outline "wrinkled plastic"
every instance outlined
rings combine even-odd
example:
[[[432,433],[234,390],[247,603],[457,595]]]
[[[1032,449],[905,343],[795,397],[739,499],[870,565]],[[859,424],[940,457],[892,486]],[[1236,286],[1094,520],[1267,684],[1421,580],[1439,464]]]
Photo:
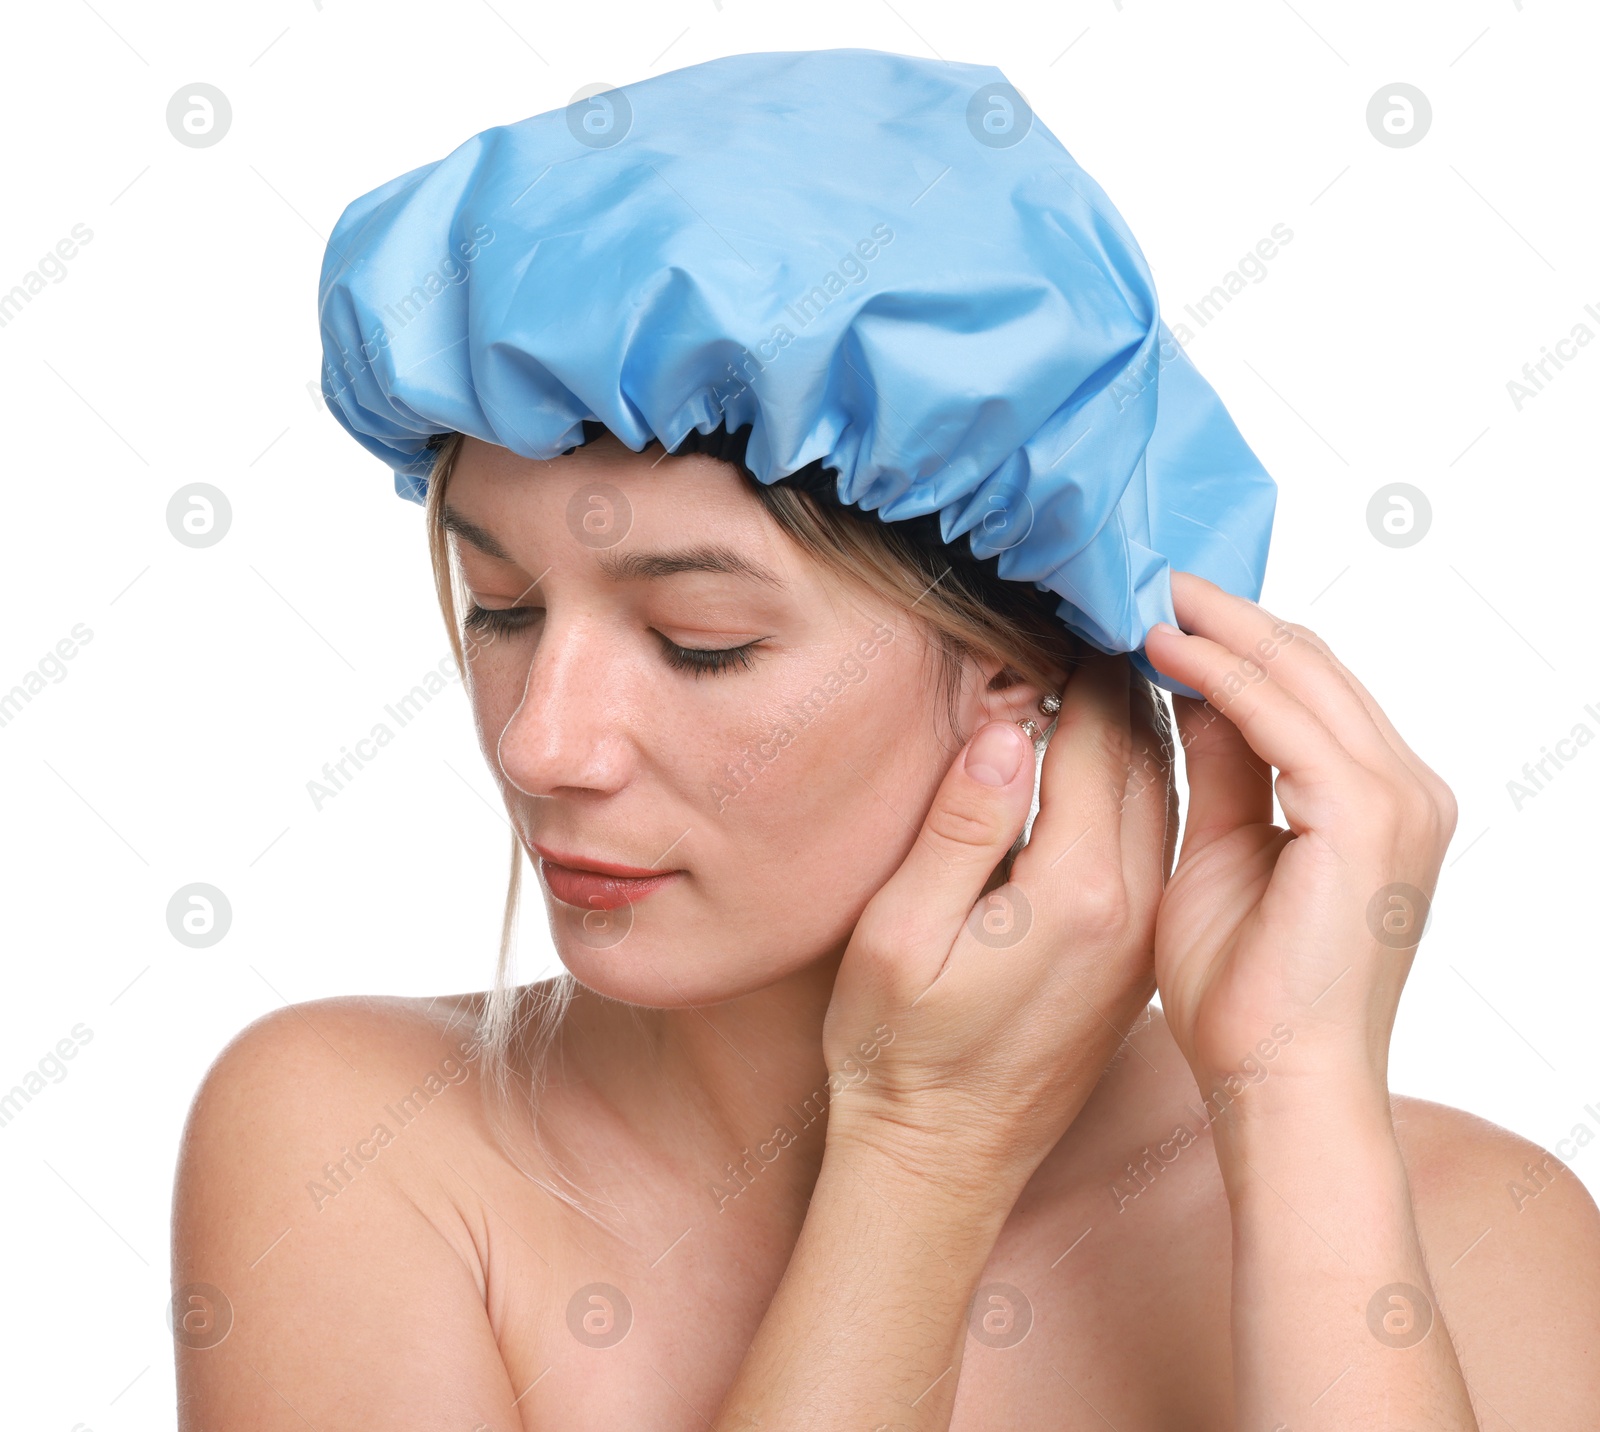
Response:
[[[1188,569],[1253,600],[1260,595],[1277,489],[1163,321],[1147,263],[1116,209],[996,69],[857,49],[734,55],[663,74],[472,137],[447,156],[384,183],[347,206],[328,241],[319,288],[324,398],[345,430],[393,469],[399,495],[425,500],[429,435],[459,430],[532,459],[551,459],[583,441],[583,420],[598,420],[636,451],[658,438],[669,450],[689,431],[752,426],[745,462],[768,484],[818,460],[836,471],[838,497],[891,521],[937,510],[945,542],[967,538],[976,557],[997,555],[1000,574],[1059,594],[1061,620],[1100,650],[1136,652],[1136,665],[1169,691],[1192,692],[1153,671],[1139,650],[1152,623],[1174,620],[1169,569]]]

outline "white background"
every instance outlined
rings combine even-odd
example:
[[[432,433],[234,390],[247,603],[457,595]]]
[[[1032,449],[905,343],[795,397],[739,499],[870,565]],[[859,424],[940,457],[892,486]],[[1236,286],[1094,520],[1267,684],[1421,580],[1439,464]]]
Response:
[[[998,65],[1119,207],[1146,250],[1172,323],[1279,222],[1295,237],[1189,349],[1282,489],[1264,603],[1325,635],[1459,796],[1462,818],[1394,1040],[1393,1087],[1471,1110],[1549,1146],[1600,1107],[1592,806],[1600,785],[1600,742],[1517,811],[1506,783],[1581,720],[1600,733],[1591,555],[1599,522],[1593,423],[1600,344],[1586,349],[1518,412],[1505,385],[1600,302],[1593,90],[1600,21],[1580,0],[1473,0],[1401,6],[1369,0],[1079,0],[1044,6],[682,0],[635,6],[284,0],[241,6],[85,2],[7,8],[2,292],[82,222],[94,238],[0,335],[8,522],[0,690],[10,689],[81,621],[94,637],[0,734],[6,998],[0,1005],[0,1091],[82,1022],[94,1039],[0,1134],[7,1273],[5,1422],[39,1429],[171,1427],[172,1348],[166,1324],[171,1170],[187,1104],[213,1055],[248,1020],[281,1004],[348,992],[431,994],[485,987],[491,979],[509,838],[455,685],[318,812],[305,784],[446,655],[417,508],[393,496],[389,472],[343,435],[309,390],[320,364],[314,299],[325,237],[347,201],[488,127],[565,104],[583,84],[621,83],[735,51],[860,46]],[[225,491],[234,521],[221,544],[195,551],[168,535],[167,501],[194,480]],[[1425,540],[1395,551],[1368,533],[1368,498],[1397,479],[1426,492],[1434,515]],[[234,914],[225,940],[197,951],[168,933],[168,899],[196,880],[224,890]],[[1364,120],[1370,96],[1398,80],[1429,96],[1433,127],[1408,149],[1380,145]],[[214,147],[186,148],[166,128],[168,100],[198,80],[227,94],[233,126]],[[535,884],[522,975],[551,967]],[[1573,1172],[1600,1190],[1599,1144],[1574,1156]]]

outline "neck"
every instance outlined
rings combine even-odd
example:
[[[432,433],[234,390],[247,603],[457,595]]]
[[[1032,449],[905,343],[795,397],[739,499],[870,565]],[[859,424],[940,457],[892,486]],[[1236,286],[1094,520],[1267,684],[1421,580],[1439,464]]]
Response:
[[[550,1081],[561,1088],[575,1118],[559,1120],[562,1142],[583,1156],[582,1168],[615,1171],[615,1186],[606,1190],[619,1204],[643,1207],[651,1201],[640,1190],[659,1190],[658,1178],[670,1173],[708,1215],[759,1212],[799,1225],[821,1166],[829,1098],[821,1032],[842,949],[763,989],[712,1005],[657,1009],[626,1005],[578,987],[550,1057]]]
[[[759,991],[707,1006],[659,1009],[630,1006],[578,987],[549,1057],[548,1084],[559,1096],[541,1116],[576,1180],[631,1221],[653,1224],[664,1209],[695,1221],[727,1218],[766,1230],[780,1249],[793,1247],[820,1170],[828,1119],[828,1073],[822,1052],[822,1030],[842,949]],[[1034,1181],[1059,1191],[1123,1166],[1125,1153],[1185,1110],[1194,1087],[1158,1009],[1141,1018]]]

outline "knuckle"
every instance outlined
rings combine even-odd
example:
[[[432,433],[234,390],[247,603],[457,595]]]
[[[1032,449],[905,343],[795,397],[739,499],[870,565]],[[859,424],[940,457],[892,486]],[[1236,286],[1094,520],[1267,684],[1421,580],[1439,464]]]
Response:
[[[1431,841],[1435,841],[1444,830],[1446,822],[1437,791],[1427,782],[1417,780],[1408,783],[1405,788],[1395,793],[1402,812],[1402,823],[1407,832],[1426,836]]]
[[[1443,781],[1439,779],[1435,796],[1435,809],[1437,822],[1440,830],[1446,840],[1453,836],[1457,828],[1459,816],[1459,805],[1452,788]]]
[[[1399,792],[1385,780],[1364,768],[1345,772],[1342,779],[1330,783],[1324,794],[1330,824],[1342,827],[1351,832],[1361,832],[1384,845],[1391,845],[1399,839],[1407,824],[1406,804]]]
[[[1367,821],[1391,844],[1414,825],[1413,805],[1401,792],[1381,781],[1369,782],[1360,804],[1367,813]]]
[[[1459,816],[1459,807],[1457,799],[1451,786],[1429,767],[1423,765],[1419,774],[1428,825],[1446,844],[1456,830]]]
[[[1437,803],[1432,794],[1419,783],[1401,793],[1400,798],[1406,824],[1409,829],[1421,831],[1432,831],[1438,828],[1440,814]]]
[[[992,803],[959,795],[946,795],[934,803],[924,822],[924,835],[933,841],[936,847],[962,853],[990,847],[1002,841],[1005,834],[1003,814]]]
[[[1377,839],[1387,845],[1412,845],[1421,837],[1434,844],[1447,839],[1454,828],[1456,813],[1454,797],[1441,782],[1436,790],[1430,783],[1407,780],[1395,782],[1370,774],[1365,774],[1352,782],[1346,801],[1341,803],[1349,819],[1358,822]]]
[[[1217,708],[1225,713],[1228,721],[1254,750],[1261,736],[1271,736],[1273,729],[1272,716],[1261,706],[1259,694],[1249,685],[1232,697],[1224,697]],[[1217,731],[1214,745],[1230,749],[1232,732],[1225,727]]]
[[[1097,863],[1086,867],[1074,877],[1071,894],[1071,904],[1076,918],[1096,931],[1112,931],[1121,929],[1127,923],[1129,912],[1129,899],[1121,871],[1109,864]]]
[[[896,907],[883,906],[874,902],[869,904],[856,924],[851,943],[871,963],[878,966],[892,966],[902,959],[907,951],[919,948],[927,936],[926,928],[916,913]]]

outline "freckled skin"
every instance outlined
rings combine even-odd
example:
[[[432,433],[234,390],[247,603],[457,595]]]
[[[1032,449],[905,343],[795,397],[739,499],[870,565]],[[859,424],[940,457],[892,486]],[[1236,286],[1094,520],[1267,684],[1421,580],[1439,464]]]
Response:
[[[470,439],[450,483],[449,505],[500,536],[517,563],[496,562],[460,544],[467,583],[485,604],[510,605],[536,576],[540,585],[521,600],[546,606],[537,629],[497,636],[469,660],[470,687],[483,748],[523,836],[559,849],[644,867],[685,868],[690,875],[636,906],[622,959],[581,939],[581,913],[555,905],[554,934],[563,960],[590,989],[651,1007],[729,998],[797,977],[826,988],[832,977],[821,961],[840,952],[864,904],[901,861],[958,743],[943,726],[926,639],[901,609],[819,567],[777,530],[731,467],[700,455],[658,463],[659,451],[634,454],[607,437],[551,464],[536,464]],[[724,575],[695,573],[620,585],[602,575],[594,551],[571,537],[565,519],[573,492],[599,480],[622,490],[632,514],[628,535],[609,554],[703,541],[723,543],[777,572],[787,592]],[[669,668],[652,627],[687,645],[726,647],[763,638],[750,670],[694,676]],[[764,744],[775,753],[735,781],[728,770]],[[964,715],[982,720],[971,680]],[[1021,707],[1027,695],[1018,687],[1006,699]]]

